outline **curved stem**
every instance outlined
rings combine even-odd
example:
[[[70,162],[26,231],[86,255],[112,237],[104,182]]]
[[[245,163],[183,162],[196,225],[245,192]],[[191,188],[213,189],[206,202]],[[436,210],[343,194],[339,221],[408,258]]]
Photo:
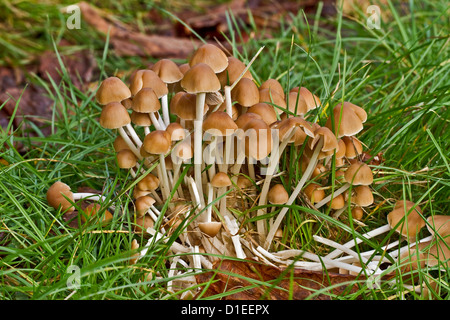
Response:
[[[142,143],[141,139],[139,137],[134,129],[131,125],[132,124],[127,124],[126,127],[132,139],[136,145],[138,149],[141,147]]]
[[[275,234],[290,206],[295,200],[306,182],[310,177],[313,171],[316,166],[319,153],[323,146],[323,138],[320,138],[311,157],[310,161],[302,177],[283,208],[282,208],[270,230],[265,242],[264,248],[269,248]]]
[[[140,161],[142,158],[142,157],[138,149],[131,140],[128,135],[125,131],[123,127],[119,128],[118,127],[118,132],[132,152],[136,155],[136,156]]]
[[[160,163],[159,165],[161,169],[161,176],[162,182],[164,185],[164,190],[165,198],[168,199],[170,195],[170,190],[167,173],[165,163],[165,157],[164,153],[159,155],[160,159]]]
[[[297,127],[294,127],[288,135],[282,142],[278,148],[272,152],[270,157],[265,179],[261,192],[258,205],[263,206],[267,204],[267,195],[270,187],[270,183],[272,179],[280,159],[282,153],[286,147],[292,137],[295,133]],[[260,237],[261,244],[265,240],[266,228],[265,222],[262,218],[257,221],[257,231]],[[257,212],[257,216],[260,216],[267,212],[267,209],[259,209]]]
[[[154,112],[150,112],[152,113],[149,113],[151,120],[157,131],[158,130],[164,130],[161,126],[159,121],[156,117]]]

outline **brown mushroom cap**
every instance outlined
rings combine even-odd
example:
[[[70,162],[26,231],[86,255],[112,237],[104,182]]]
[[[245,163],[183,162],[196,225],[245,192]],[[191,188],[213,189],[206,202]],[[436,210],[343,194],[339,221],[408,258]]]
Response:
[[[428,224],[426,226],[429,232],[436,237],[436,233],[440,235],[447,243],[450,243],[450,216],[446,215],[433,215],[427,218],[427,220]]]
[[[360,140],[353,136],[343,136],[342,139],[345,145],[345,156],[350,159],[356,158],[358,155],[362,154],[363,148],[362,144]]]
[[[121,135],[118,135],[115,139],[113,143],[113,147],[115,152],[118,152],[123,149],[130,149],[128,145],[125,141]]]
[[[310,140],[310,148],[313,149],[318,141],[319,141],[320,137],[323,137],[324,142],[321,151],[326,152],[332,152],[338,148],[338,142],[335,136],[332,132],[331,130],[326,127],[318,127],[318,128],[314,130],[314,138]]]
[[[364,212],[362,208],[358,206],[356,206],[352,208],[351,213],[353,218],[357,220],[361,220],[363,218],[363,214]]]
[[[218,188],[231,186],[231,180],[228,175],[224,172],[219,172],[215,174],[211,181],[211,185],[214,187]]]
[[[142,234],[144,234],[148,228],[153,228],[154,224],[154,222],[149,215],[145,215],[141,217],[137,217],[134,225],[133,226],[134,232]]]
[[[397,232],[406,237],[415,237],[418,232],[426,225],[425,221],[422,217],[422,211],[420,207],[413,202],[406,200],[399,200],[395,205],[393,210],[387,215],[387,219],[390,226],[396,230]],[[415,206],[414,210],[412,208]]]
[[[323,199],[325,198],[325,193],[323,189],[320,189],[321,187],[322,186],[316,183],[309,183],[304,189],[303,191],[308,198],[312,204],[319,202]]]
[[[220,83],[216,75],[211,67],[204,63],[198,63],[190,68],[186,73],[181,81],[181,85],[186,92],[194,94],[205,92],[216,92],[220,90]]]
[[[159,76],[159,77],[164,83],[169,84],[174,83],[179,81],[183,78],[183,74],[179,67],[176,64],[176,63],[169,59],[162,59],[158,61],[150,68]]]
[[[304,98],[297,92],[289,92],[288,99],[288,110],[295,115],[299,116],[303,116],[310,110]]]
[[[266,80],[260,85],[259,89],[271,89],[271,93],[272,92],[276,91],[279,95],[281,95],[284,100],[285,96],[284,90],[281,84],[278,80],[271,78],[270,78]]]
[[[130,116],[131,120],[131,121],[134,125],[139,126],[151,126],[152,124],[151,120],[148,113],[144,113],[133,111],[132,112]]]
[[[175,96],[171,101],[170,106],[171,113],[177,115],[180,119],[185,120],[196,120],[196,95],[194,94],[183,92],[178,92]],[[209,108],[205,102],[204,109],[204,115],[206,114]]]
[[[247,110],[247,113],[252,113],[260,115],[262,119],[263,120],[269,125],[277,121],[277,115],[275,110],[274,107],[266,103],[257,103],[253,105]]]
[[[105,105],[111,102],[120,102],[130,97],[131,95],[130,89],[117,77],[110,77],[104,80],[103,80],[96,93],[96,99],[99,104]]]
[[[115,102],[110,102],[102,108],[99,121],[102,127],[108,129],[117,129],[125,126],[131,123],[131,119],[129,114],[127,110],[121,103]]]
[[[74,200],[73,194],[70,187],[66,184],[60,181],[56,181],[55,183],[51,185],[47,192],[46,196],[48,204],[52,207],[56,209],[60,206],[62,211],[66,211],[71,212],[75,210],[71,202],[75,201]],[[66,199],[67,197],[70,201]]]
[[[182,140],[186,137],[186,133],[184,128],[178,123],[176,122],[172,122],[167,126],[166,131],[170,135],[171,139],[171,141],[178,141]]]
[[[228,64],[227,68],[223,71],[217,74],[218,77],[221,84],[221,88],[228,84],[233,84],[244,70],[246,66],[243,62],[236,58],[236,57],[231,56],[229,57],[228,58]],[[253,78],[249,70],[248,70],[244,73],[243,78],[246,78],[253,79]]]
[[[142,147],[143,147],[145,151],[151,154],[166,154],[170,150],[171,144],[171,138],[169,133],[163,130],[154,130],[145,136]]]
[[[315,95],[308,89],[305,87],[296,87],[292,89],[291,88],[290,92],[296,92],[301,96],[303,97],[307,106],[308,111],[316,108],[320,106],[321,102],[319,98]]]
[[[116,155],[119,167],[120,168],[124,169],[128,169],[132,168],[136,165],[138,160],[135,154],[129,149],[123,149],[119,151],[118,151]]]
[[[351,202],[354,203],[359,206],[362,207],[370,206],[374,201],[373,195],[372,191],[369,186],[364,185],[360,185],[353,188],[351,198]]]
[[[293,137],[291,138],[290,142],[292,142],[296,145],[301,145],[305,140],[307,136],[314,138],[314,130],[309,122],[300,117],[292,117],[284,119],[276,125],[277,129],[278,127],[280,140],[284,140],[291,130],[296,127],[299,127],[295,132]]]
[[[371,170],[369,166],[365,163],[359,161],[355,161],[357,162],[352,163],[347,169],[344,175],[345,181],[353,185],[369,185],[373,183],[373,175]]]
[[[81,214],[81,219],[84,223],[85,222],[89,220],[94,216],[98,216],[99,211],[101,211],[101,205],[97,203],[91,203],[83,210],[83,214]],[[112,220],[113,219],[113,215],[107,210],[105,210],[102,216],[101,221],[102,222],[107,222]]]
[[[250,112],[246,112],[238,117],[235,122],[238,128],[242,128],[251,120],[256,119],[263,120],[261,116],[258,114]]]
[[[259,97],[259,102],[271,103],[284,109],[286,109],[287,105],[285,100],[282,94],[281,94],[277,91],[275,91],[270,88],[265,88],[261,89],[260,87],[259,92],[260,99]]]
[[[136,211],[137,217],[141,217],[144,216],[149,209],[155,202],[155,201],[152,197],[148,196],[140,196],[142,197],[138,197],[135,201]]]
[[[234,88],[231,91],[231,95],[232,101],[236,101],[240,105],[244,107],[249,107],[259,102],[259,92],[258,88],[252,79],[246,78],[241,78]]]
[[[220,222],[211,221],[209,222],[200,222],[198,225],[199,229],[204,233],[211,237],[215,237],[219,232],[222,226],[222,223]]]
[[[168,90],[167,86],[159,77],[154,71],[149,69],[139,70],[131,77],[130,86],[130,90],[133,95],[137,94],[141,89],[146,88],[152,88],[158,98],[168,94]]]
[[[256,119],[252,119],[245,124],[242,128],[244,137],[245,155],[248,157],[254,158],[255,160],[259,160],[263,159],[269,155],[272,149],[272,145],[273,145],[271,129],[263,120]]]
[[[228,136],[234,133],[238,128],[236,124],[229,115],[225,112],[220,111],[216,111],[211,113],[207,116],[203,122],[203,129],[204,131],[216,136]]]
[[[212,44],[204,44],[196,50],[190,59],[189,64],[191,68],[197,64],[202,63],[206,64],[211,67],[214,73],[219,73],[223,71],[227,68],[228,64],[228,58],[222,50],[216,46]]]
[[[332,126],[331,117],[327,118],[326,126],[335,133],[338,138],[345,136],[351,136],[355,135],[360,132],[363,128],[363,122],[356,112],[354,110],[348,103],[344,102],[337,105],[333,108],[333,114],[334,132]]]
[[[173,153],[175,156],[184,160],[191,159],[193,156],[193,147],[189,140],[185,140],[181,142],[177,144],[176,144],[173,150]]]
[[[155,92],[152,88],[143,88],[137,92],[132,101],[132,109],[137,112],[144,113],[156,112],[161,109],[161,105],[159,101],[158,97]]]
[[[338,210],[344,207],[345,205],[345,201],[344,196],[343,194],[339,194],[329,201],[328,204],[331,208],[331,209]]]
[[[144,177],[137,183],[137,187],[139,190],[146,191],[152,191],[157,189],[160,183],[159,178],[152,174],[153,173],[149,173]]]
[[[284,204],[288,201],[289,197],[289,195],[282,184],[276,184],[268,190],[267,198],[270,204]]]

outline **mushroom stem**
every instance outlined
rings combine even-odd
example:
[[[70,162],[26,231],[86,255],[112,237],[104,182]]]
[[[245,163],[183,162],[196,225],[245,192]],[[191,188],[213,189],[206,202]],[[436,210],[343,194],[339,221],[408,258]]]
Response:
[[[170,194],[170,188],[167,174],[165,162],[165,156],[164,154],[160,154],[159,156],[160,160],[160,169],[161,177],[160,177],[163,183],[164,189],[164,191],[163,196],[167,199],[169,198]]]
[[[164,130],[161,125],[159,121],[156,117],[154,112],[150,112],[149,114],[152,122],[156,129],[157,130]]]
[[[345,183],[345,184],[331,194],[326,197],[319,202],[316,203],[315,206],[317,209],[329,202],[340,194],[344,192],[348,189],[350,188],[351,184],[349,183]]]
[[[170,119],[168,107],[168,95],[163,95],[161,98],[161,108],[162,110],[164,123],[166,127],[170,124]]]
[[[125,131],[123,127],[119,127],[121,128],[118,128],[118,132],[132,152],[136,155],[136,156],[140,161],[142,158],[142,157],[138,149],[134,144]]]
[[[224,90],[226,105],[226,111],[229,116],[232,117],[232,108],[231,91],[231,87],[229,86],[225,86]]]
[[[295,133],[297,127],[294,127],[288,135],[282,142],[278,148],[272,152],[270,157],[266,175],[259,200],[259,206],[264,206],[267,202],[267,195],[270,187],[270,183],[273,177],[276,168],[282,153],[290,140]],[[257,231],[260,236],[261,244],[264,240],[264,236],[266,233],[266,229],[265,220],[259,219],[257,222]],[[259,209],[257,212],[257,216],[262,216],[268,209]]]
[[[362,235],[365,239],[369,239],[376,236],[380,234],[382,234],[391,230],[391,227],[387,224],[383,226],[382,226]],[[352,247],[357,243],[361,243],[363,241],[359,238],[358,238],[351,240],[344,244],[343,246],[347,248],[351,248]],[[332,259],[336,258],[339,255],[344,252],[341,250],[337,249],[332,252],[328,254],[325,258]]]
[[[208,184],[208,201],[206,215],[206,222],[211,222],[212,211],[214,190],[213,189],[212,185],[209,182]]]
[[[196,119],[194,123],[194,176],[196,185],[199,195],[200,199],[200,203],[204,206],[204,199],[203,192],[201,171],[202,157],[202,132],[203,116],[204,108],[206,93],[202,92],[197,94],[196,99]]]
[[[179,160],[174,163],[173,178],[173,185],[177,185],[176,184],[180,176],[182,161],[181,159],[177,159]],[[181,198],[184,198],[184,193],[182,189],[182,185],[181,182],[177,189],[177,192]]]
[[[140,148],[142,144],[142,142],[141,140],[134,129],[131,125],[132,124],[127,124],[126,127],[127,130],[131,136],[132,140],[133,140],[137,147],[138,148]]]
[[[322,136],[318,142],[311,157],[308,165],[299,182],[286,203],[279,213],[273,225],[272,225],[264,245],[264,248],[268,249],[278,228],[280,225],[282,220],[289,209],[289,207],[295,200],[306,182],[310,177],[316,165],[317,159],[324,142]]]
[[[105,197],[101,195],[93,193],[73,193],[73,199],[75,200],[86,199],[96,201],[104,201],[105,199]]]

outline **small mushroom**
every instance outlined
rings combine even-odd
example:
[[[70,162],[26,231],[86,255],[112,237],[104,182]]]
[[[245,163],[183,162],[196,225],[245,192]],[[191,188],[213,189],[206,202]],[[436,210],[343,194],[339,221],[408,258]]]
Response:
[[[214,195],[213,188],[213,187],[210,182],[207,187],[208,187],[208,204],[206,210],[206,217],[205,221],[199,222],[198,226],[201,231],[211,237],[215,237],[219,232],[222,226],[222,223],[217,221],[212,221],[212,217],[213,193]]]
[[[205,98],[206,92],[215,92],[220,90],[220,83],[216,75],[211,67],[204,63],[197,63],[188,70],[181,81],[181,85],[185,91],[192,94],[196,94],[196,118],[194,124],[194,178],[202,206],[204,205],[204,199],[201,174],[202,154],[202,129],[204,113]]]
[[[126,143],[131,151],[140,159],[142,158],[140,154],[138,149],[141,143],[139,138],[131,125],[131,118],[127,110],[121,103],[115,102],[110,102],[102,108],[99,121],[102,127],[108,129],[117,129],[120,135]],[[124,128],[127,128],[128,132],[132,135],[133,139],[138,146],[138,147],[132,142]]]
[[[159,176],[162,183],[162,189],[163,197],[168,198],[170,194],[170,189],[165,164],[165,156],[169,151],[171,147],[171,138],[168,132],[161,130],[155,130],[144,137],[143,147],[146,152],[159,156]]]
[[[411,239],[415,238],[418,232],[424,227],[426,223],[423,217],[421,208],[412,201],[405,200],[401,200],[396,202],[394,208],[387,216],[387,220],[390,227],[403,236],[407,238]]]

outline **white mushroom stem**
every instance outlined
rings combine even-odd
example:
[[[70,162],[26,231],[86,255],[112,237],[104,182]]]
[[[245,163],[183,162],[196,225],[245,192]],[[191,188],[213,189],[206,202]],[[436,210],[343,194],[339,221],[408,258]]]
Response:
[[[208,201],[206,211],[206,221],[204,222],[211,222],[212,213],[213,199],[214,191],[212,186],[209,182],[208,185]]]
[[[349,183],[345,183],[345,184],[331,194],[326,197],[319,202],[315,204],[315,206],[317,209],[321,207],[329,202],[336,197],[344,192],[348,189],[350,188],[351,184]]]
[[[129,137],[123,127],[119,127],[121,128],[118,128],[118,132],[132,152],[134,153],[136,157],[140,160],[142,159],[142,157],[138,149]]]
[[[259,206],[263,206],[267,204],[267,196],[270,186],[271,181],[279,162],[281,155],[284,150],[297,129],[297,127],[294,127],[287,136],[282,142],[277,149],[272,152],[269,158],[269,161],[264,182],[259,200]],[[258,219],[257,222],[257,231],[260,237],[261,243],[265,240],[266,228],[265,219]],[[261,216],[265,213],[267,213],[267,208],[262,208],[257,210],[257,217]],[[272,133],[275,134],[275,132]]]
[[[313,237],[316,241],[340,250],[348,254],[357,260],[360,259],[365,265],[368,261],[368,259],[361,255],[359,255],[356,252],[345,246],[328,239],[315,235],[313,235]]]
[[[142,146],[142,142],[141,140],[134,129],[131,125],[132,124],[128,124],[125,126],[130,135],[132,139],[136,145],[138,149]]]
[[[161,125],[159,121],[156,117],[154,112],[150,112],[149,114],[152,122],[156,129],[157,130],[164,130],[164,129]]]
[[[319,153],[323,146],[324,142],[322,136],[318,142],[312,155],[309,163],[299,182],[296,187],[293,191],[285,205],[281,210],[278,215],[273,225],[272,225],[264,245],[264,248],[268,249],[272,242],[274,236],[282,221],[282,220],[289,209],[289,206],[293,204],[298,195],[306,182],[310,177],[316,165],[317,160]]]
[[[104,201],[106,198],[103,196],[98,194],[92,193],[73,193],[73,199],[76,200],[84,199],[96,201]]]
[[[200,257],[199,246],[195,246],[192,248],[193,254],[193,262],[194,266],[192,267],[195,269],[201,269],[201,262]]]
[[[196,185],[200,198],[200,202],[204,207],[204,197],[203,192],[201,171],[202,157],[202,132],[203,116],[206,93],[198,93],[196,97],[196,119],[194,122],[194,176]]]
[[[394,258],[398,257],[399,256],[406,251],[410,250],[413,247],[420,243],[429,241],[433,240],[433,236],[428,236],[416,242],[410,243],[398,249],[389,252],[389,255]]]
[[[230,219],[230,217],[225,215],[224,219],[231,235],[232,242],[234,246],[237,258],[243,259],[247,258],[242,248],[241,241],[241,239],[238,233],[239,229],[239,226],[238,226],[235,218]]]
[[[170,190],[168,183],[168,180],[166,172],[164,157],[164,155],[160,155],[160,163],[157,167],[157,170],[158,176],[161,182],[161,192],[164,200],[166,200],[169,198]]]
[[[167,95],[163,95],[161,98],[161,107],[163,115],[163,120],[166,127],[170,124],[170,120],[168,106],[168,97]]]
[[[187,177],[188,180],[191,193],[191,199],[195,201],[195,206],[200,210],[201,210],[203,206],[201,203],[200,198],[196,184],[193,178],[191,177]]]
[[[368,239],[372,238],[378,235],[382,234],[391,230],[391,228],[388,224],[383,226],[382,226],[362,235],[363,238]],[[349,241],[343,245],[344,247],[349,248],[353,247],[356,243],[360,244],[363,240],[359,238],[355,238],[355,239]],[[332,259],[336,258],[338,256],[343,253],[343,251],[338,249],[337,249],[325,256],[325,258]]]

